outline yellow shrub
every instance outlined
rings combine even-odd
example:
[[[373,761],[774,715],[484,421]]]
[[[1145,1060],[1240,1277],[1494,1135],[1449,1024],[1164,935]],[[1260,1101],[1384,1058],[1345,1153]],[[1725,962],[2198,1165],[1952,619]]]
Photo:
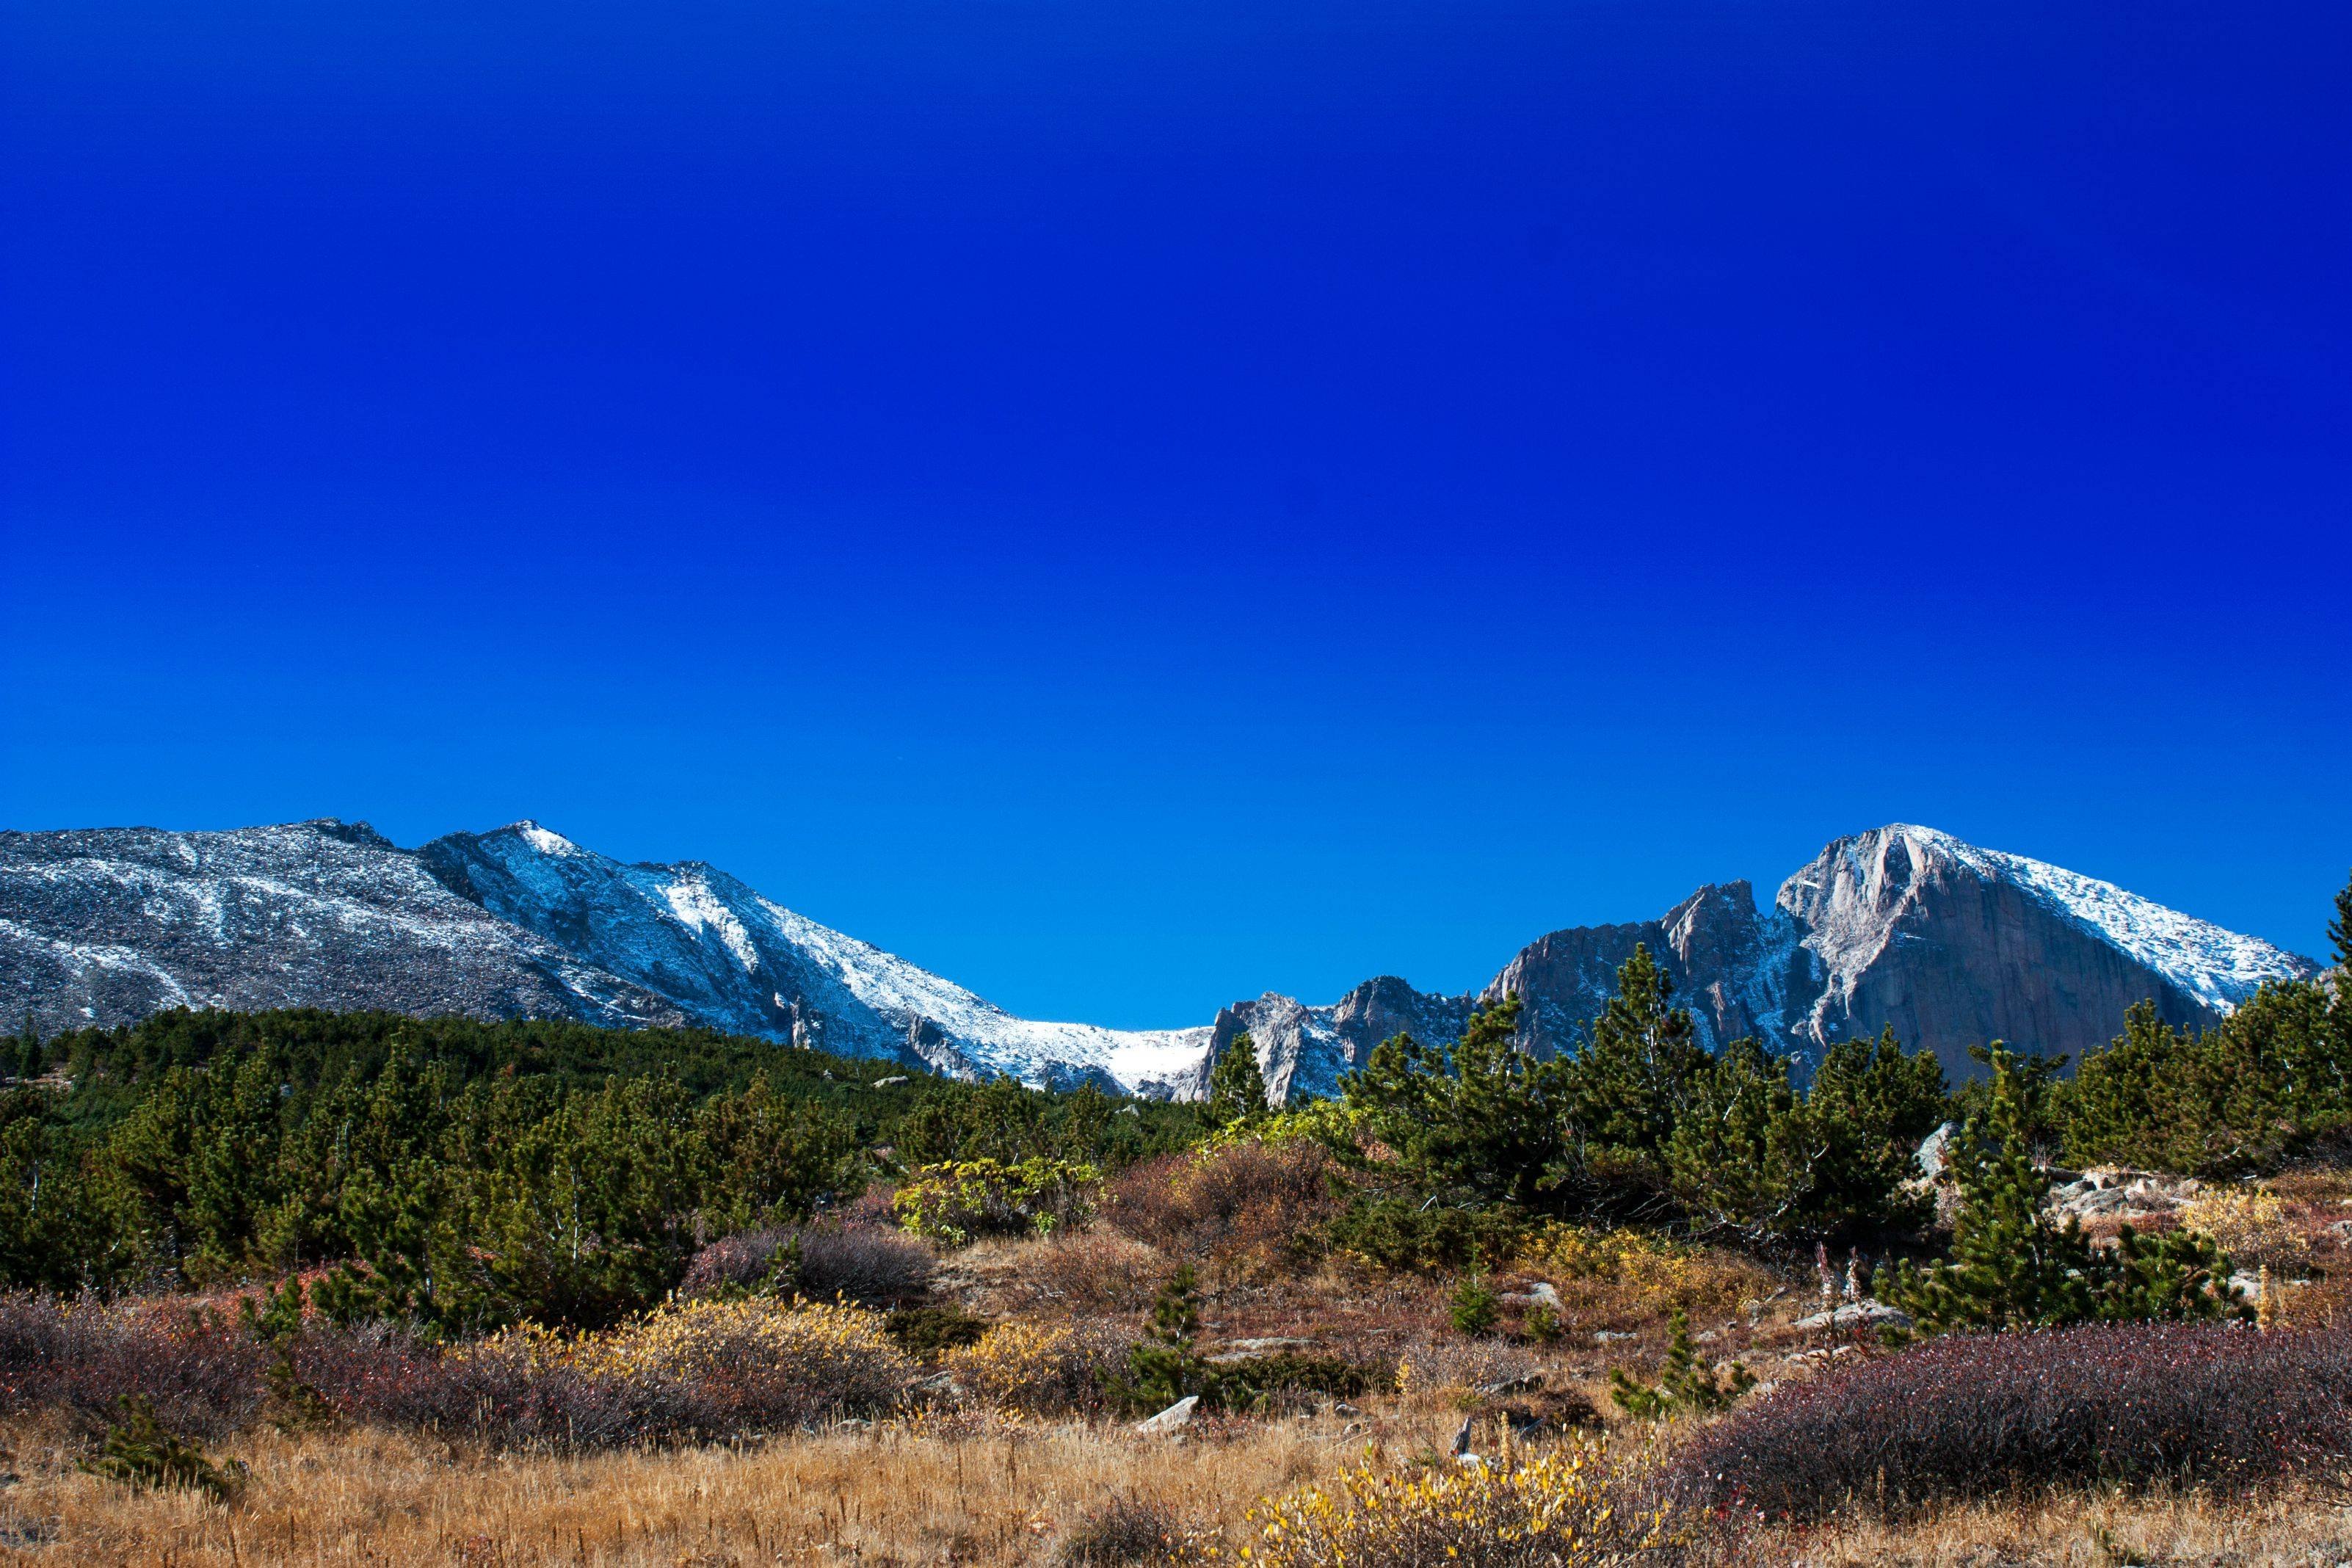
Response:
[[[1766,1268],[1738,1255],[1679,1244],[1646,1231],[1620,1227],[1603,1229],[1572,1225],[1549,1225],[1522,1251],[1522,1262],[1538,1271],[1561,1275],[1563,1283],[1587,1287],[1569,1293],[1570,1304],[1601,1309],[1615,1304],[1635,1313],[1654,1314],[1678,1307],[1695,1317],[1719,1315],[1733,1310],[1743,1298],[1769,1294],[1777,1282]]]
[[[667,1400],[688,1426],[736,1430],[800,1423],[843,1412],[875,1412],[893,1407],[908,1393],[918,1370],[884,1332],[882,1315],[853,1306],[760,1298],[728,1300],[706,1298],[667,1304],[609,1331],[566,1337],[527,1324],[458,1352],[569,1376],[642,1400]]]
[[[2254,1187],[2215,1192],[2189,1205],[2179,1215],[2183,1227],[2207,1235],[2225,1251],[2237,1267],[2250,1269],[2266,1266],[2282,1272],[2298,1269],[2308,1264],[2312,1248],[2310,1238],[2293,1226],[2278,1195]]]
[[[950,1349],[941,1357],[940,1367],[970,1396],[993,1406],[1029,1411],[1056,1411],[1091,1401],[1097,1387],[1096,1359],[1092,1351],[1067,1328],[1037,1326],[1017,1321],[996,1325],[974,1343]]]
[[[1247,1515],[1248,1540],[1236,1555],[1255,1568],[1425,1568],[1474,1563],[1501,1568],[1576,1568],[1625,1561],[1630,1553],[1661,1552],[1676,1543],[1676,1522],[1668,1509],[1635,1507],[1626,1495],[1626,1470],[1601,1438],[1579,1438],[1521,1461],[1407,1472],[1377,1469],[1369,1461],[1333,1479],[1260,1501]]]

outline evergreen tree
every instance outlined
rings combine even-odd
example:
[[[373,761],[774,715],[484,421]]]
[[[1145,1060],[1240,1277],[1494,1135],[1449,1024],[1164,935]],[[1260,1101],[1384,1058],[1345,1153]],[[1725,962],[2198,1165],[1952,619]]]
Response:
[[[1196,1276],[1191,1265],[1177,1268],[1156,1295],[1146,1339],[1129,1348],[1125,1373],[1106,1379],[1107,1392],[1134,1413],[1146,1414],[1160,1411],[1191,1394],[1202,1394],[1213,1404],[1216,1391],[1214,1371],[1194,1350],[1200,1320]]]
[[[1604,1196],[1617,1188],[1620,1202],[1666,1188],[1670,1143],[1700,1080],[1712,1065],[1687,1011],[1669,1005],[1674,983],[1641,944],[1618,971],[1618,992],[1591,1026],[1590,1038],[1561,1076],[1569,1138],[1570,1180]]]
[[[1906,1184],[1922,1175],[1916,1158],[1919,1144],[1945,1119],[1946,1084],[1941,1066],[1931,1050],[1906,1054],[1889,1026],[1874,1041],[1849,1039],[1832,1044],[1814,1073],[1805,1099],[1806,1121],[1812,1138],[1806,1151],[1807,1206],[1814,1234],[1827,1238],[1917,1229],[1932,1218],[1932,1196],[1906,1190]]]
[[[1805,1227],[1811,1189],[1809,1154],[1815,1137],[1803,1104],[1793,1092],[1787,1060],[1769,1054],[1752,1037],[1729,1043],[1707,1067],[1693,1076],[1685,1105],[1669,1138],[1666,1157],[1675,1197],[1701,1230],[1731,1230],[1755,1241]]]
[[[1254,1121],[1265,1116],[1268,1109],[1265,1082],[1252,1037],[1247,1031],[1237,1032],[1213,1063],[1203,1110],[1209,1125],[1218,1128]]]
[[[1962,1204],[1948,1259],[1921,1270],[1906,1262],[1880,1268],[1875,1284],[1877,1297],[1906,1312],[1922,1331],[2028,1329],[2100,1320],[2212,1317],[2239,1309],[2226,1258],[2205,1238],[2185,1232],[2150,1240],[2126,1230],[2112,1251],[2095,1247],[2071,1215],[2062,1229],[2042,1210],[2051,1178],[2032,1163],[2028,1135],[2028,1081],[2020,1058],[1996,1044],[1987,1054],[1993,1074],[1985,1111],[1969,1121],[1953,1150]]]
[[[1561,1157],[1559,1063],[1537,1061],[1516,1044],[1520,999],[1509,994],[1475,1010],[1451,1052],[1434,1050],[1402,1034],[1377,1046],[1365,1066],[1341,1081],[1346,1103],[1365,1114],[1373,1134],[1396,1151],[1404,1168],[1426,1184],[1482,1199],[1532,1206],[1549,1203],[1548,1190]]]
[[[1727,1408],[1755,1385],[1756,1378],[1736,1361],[1720,1374],[1701,1357],[1690,1334],[1685,1312],[1678,1306],[1672,1312],[1670,1347],[1658,1384],[1645,1386],[1628,1376],[1621,1368],[1611,1370],[1612,1399],[1630,1415],[1646,1419],[1662,1419],[1676,1415],[1710,1414]]]

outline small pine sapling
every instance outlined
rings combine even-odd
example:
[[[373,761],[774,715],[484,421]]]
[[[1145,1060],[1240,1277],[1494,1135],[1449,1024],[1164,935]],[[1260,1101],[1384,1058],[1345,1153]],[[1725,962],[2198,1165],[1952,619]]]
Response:
[[[1474,1274],[1464,1278],[1453,1292],[1449,1307],[1451,1321],[1458,1331],[1471,1336],[1485,1333],[1495,1326],[1499,1315],[1496,1296],[1483,1276]]]
[[[1671,1316],[1672,1340],[1659,1382],[1648,1386],[1631,1379],[1622,1369],[1612,1369],[1612,1399],[1629,1415],[1643,1419],[1661,1419],[1685,1415],[1714,1413],[1727,1408],[1755,1386],[1756,1379],[1741,1363],[1733,1361],[1720,1373],[1701,1357],[1691,1337],[1685,1313],[1678,1307]]]
[[[122,1420],[110,1425],[98,1456],[81,1462],[82,1470],[136,1488],[182,1488],[203,1491],[215,1500],[226,1502],[240,1489],[246,1478],[244,1467],[234,1460],[227,1468],[214,1464],[200,1447],[165,1428],[158,1419],[152,1401],[145,1395],[123,1395],[119,1402]]]

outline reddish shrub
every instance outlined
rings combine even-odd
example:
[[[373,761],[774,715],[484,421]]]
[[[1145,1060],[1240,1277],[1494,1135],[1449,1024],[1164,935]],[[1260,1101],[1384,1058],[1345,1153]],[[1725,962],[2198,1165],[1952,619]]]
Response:
[[[2352,1340],[2322,1330],[2262,1333],[2240,1325],[2143,1323],[1944,1339],[1778,1389],[1696,1437],[1681,1459],[1684,1484],[1775,1517],[1813,1517],[1855,1503],[1895,1511],[1947,1498],[1979,1497],[2009,1489],[2087,1482],[2141,1484],[2170,1480],[2237,1489],[2280,1479],[2343,1451],[2352,1434]]]
[[[683,1296],[695,1297],[732,1290],[762,1289],[778,1278],[778,1258],[797,1240],[801,1251],[797,1266],[781,1283],[814,1300],[847,1300],[877,1305],[892,1304],[923,1294],[936,1270],[936,1258],[929,1245],[898,1231],[876,1228],[814,1226],[749,1232],[714,1241],[696,1255],[678,1289]]]
[[[183,1434],[211,1437],[252,1421],[261,1405],[268,1351],[231,1318],[163,1299],[113,1307],[62,1303],[47,1296],[0,1296],[0,1413],[34,1408],[61,1409],[91,1423],[114,1419],[121,1396],[136,1394],[152,1398],[161,1423]]]
[[[1113,1224],[1123,1232],[1172,1256],[1195,1258],[1223,1266],[1265,1266],[1296,1258],[1304,1237],[1340,1211],[1343,1201],[1336,1169],[1324,1150],[1307,1142],[1272,1147],[1250,1142],[1204,1155],[1174,1155],[1132,1167],[1115,1183],[1107,1209]]]

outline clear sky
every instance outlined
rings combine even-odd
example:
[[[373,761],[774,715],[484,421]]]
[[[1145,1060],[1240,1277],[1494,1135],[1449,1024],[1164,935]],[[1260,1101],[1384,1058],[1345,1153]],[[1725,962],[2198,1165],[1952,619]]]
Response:
[[[1462,989],[1549,928],[1654,915],[1703,880],[1776,882],[1836,834],[1908,820],[2066,865],[2310,953],[2352,859],[2352,8],[2314,5],[1593,3],[857,0],[157,5],[35,0],[0,9],[1,826],[224,826],[326,815],[369,819],[404,843],[528,816],[623,858],[708,858],[785,902],[1037,1016],[1175,1026],[1268,987],[1321,1001],[1375,972]]]

